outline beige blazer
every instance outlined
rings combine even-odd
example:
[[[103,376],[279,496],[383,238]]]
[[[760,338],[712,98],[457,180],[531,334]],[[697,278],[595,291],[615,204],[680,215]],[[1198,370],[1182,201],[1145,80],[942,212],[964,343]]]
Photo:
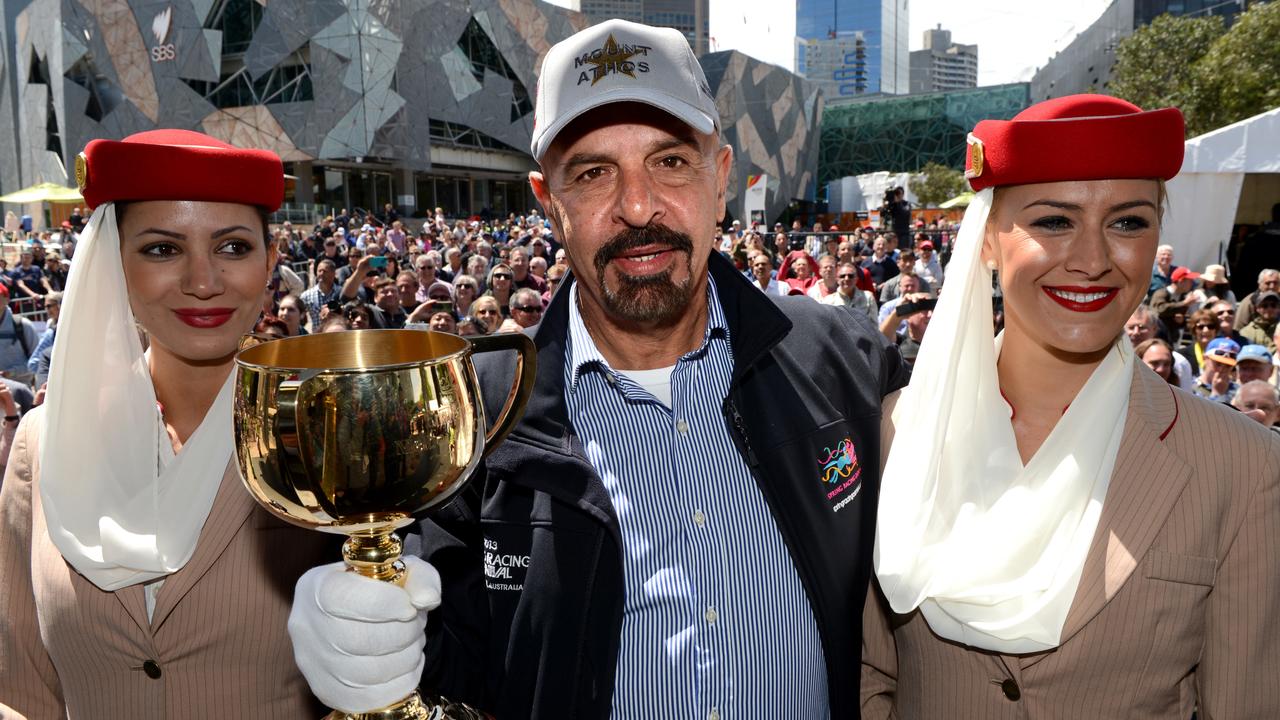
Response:
[[[1106,718],[1187,720],[1198,709],[1198,720],[1275,720],[1280,717],[1280,440],[1270,431],[1234,410],[1173,389],[1142,364],[1136,363],[1123,439],[1100,520],[1058,649],[1030,655],[1010,656],[967,648],[934,635],[918,611],[903,616],[890,613],[874,582],[864,613],[862,698],[863,718],[1056,719]]]
[[[42,720],[57,718],[141,719],[318,717],[323,713],[295,665],[286,627],[295,581],[307,568],[340,559],[335,538],[282,523],[259,508],[241,484],[234,461],[229,463],[193,557],[180,571],[166,578],[157,596],[153,620],[148,621],[142,585],[104,593],[67,564],[49,538],[40,504],[38,441],[39,408],[19,426],[0,496],[0,718]]]

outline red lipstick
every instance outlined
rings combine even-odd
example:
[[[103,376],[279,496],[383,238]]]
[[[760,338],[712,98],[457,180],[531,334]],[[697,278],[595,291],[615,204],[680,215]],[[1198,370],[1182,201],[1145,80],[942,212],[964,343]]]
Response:
[[[190,326],[203,329],[219,327],[229,321],[235,312],[235,308],[182,308],[173,310],[178,319]]]
[[[1095,286],[1043,286],[1042,288],[1047,296],[1060,305],[1075,312],[1096,312],[1101,310],[1111,303],[1119,294],[1119,288]]]

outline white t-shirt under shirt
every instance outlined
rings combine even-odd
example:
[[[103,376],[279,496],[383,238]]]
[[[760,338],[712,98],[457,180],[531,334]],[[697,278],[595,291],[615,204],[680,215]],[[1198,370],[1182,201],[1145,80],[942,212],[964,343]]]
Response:
[[[617,370],[617,372],[627,377],[651,394],[668,409],[672,407],[670,380],[675,364],[667,367],[649,370]]]

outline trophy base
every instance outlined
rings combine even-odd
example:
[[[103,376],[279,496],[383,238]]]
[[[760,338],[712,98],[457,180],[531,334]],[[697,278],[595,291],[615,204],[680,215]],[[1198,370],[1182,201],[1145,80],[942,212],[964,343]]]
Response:
[[[326,716],[325,720],[428,720],[431,716],[429,709],[424,705],[419,693],[415,692],[408,697],[390,706],[371,711],[359,713],[345,713],[336,710]]]
[[[441,697],[429,698],[426,704],[416,691],[407,698],[391,706],[363,713],[345,713],[335,711],[326,716],[325,720],[488,720],[489,716],[464,704],[451,702]]]

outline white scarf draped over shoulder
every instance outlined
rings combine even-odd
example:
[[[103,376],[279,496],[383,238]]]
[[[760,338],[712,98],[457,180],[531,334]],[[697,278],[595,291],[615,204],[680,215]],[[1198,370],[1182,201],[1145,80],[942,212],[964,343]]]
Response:
[[[157,407],[155,391],[129,303],[113,202],[96,208],[82,236],[68,279],[55,351],[52,358],[40,437],[40,490],[49,537],[69,564],[100,589],[110,591],[160,578],[181,569],[192,556],[234,448],[232,421],[232,373],[201,423],[175,457]]]
[[[981,260],[983,234],[993,194],[989,188],[979,192],[967,210],[947,273],[947,282],[924,338],[909,386],[903,390],[893,414],[895,437],[885,468],[879,502],[874,562],[880,585],[893,611],[906,614],[918,607],[934,633],[946,639],[979,648],[1013,655],[1057,648],[1097,525],[1119,448],[1127,410],[1134,355],[1122,333],[1032,459],[1024,467],[1012,428],[1010,407],[1001,397],[996,367],[1001,341],[993,336],[991,292],[992,273]]]

